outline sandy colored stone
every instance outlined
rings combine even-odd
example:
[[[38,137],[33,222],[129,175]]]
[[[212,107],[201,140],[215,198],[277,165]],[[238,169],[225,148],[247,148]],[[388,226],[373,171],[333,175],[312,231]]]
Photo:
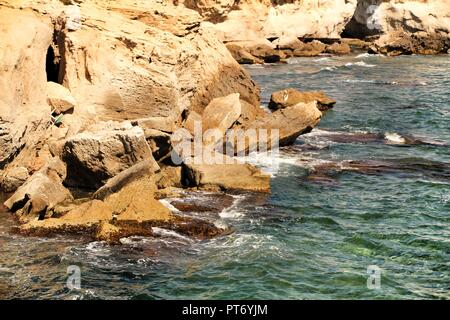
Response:
[[[211,190],[238,190],[262,192],[270,192],[270,176],[264,173],[259,169],[249,164],[236,163],[234,164],[188,164],[185,168],[185,176],[191,185],[202,189]]]
[[[205,144],[215,143],[223,137],[225,133],[235,122],[241,116],[241,111],[240,94],[232,94],[224,97],[214,99],[205,109],[202,115],[202,124],[203,132],[207,131],[216,130],[218,134],[208,137],[203,137]]]
[[[72,96],[69,90],[61,85],[57,83],[53,82],[47,82],[47,100],[48,104],[52,107],[52,111],[57,114],[64,113],[74,109],[76,105],[76,100]]]
[[[4,204],[8,209],[14,212],[21,210],[19,215],[26,216],[26,219],[31,219],[46,211],[43,209],[50,209],[60,203],[72,200],[72,195],[62,184],[60,178],[56,175],[47,175],[45,171],[38,171],[29,178]],[[38,206],[32,206],[38,204]]]
[[[319,110],[327,110],[333,107],[336,101],[327,96],[324,92],[320,91],[305,92],[301,92],[292,88],[287,89],[283,90],[272,93],[270,101],[268,107],[273,110],[277,110],[283,108],[295,105],[299,103],[304,103],[317,102]]]
[[[142,129],[138,127],[110,129],[106,128],[105,130],[81,133],[68,139],[65,144],[62,157],[67,166],[67,173],[66,184],[81,187],[96,189],[103,185],[108,179],[113,177],[122,171],[143,160],[154,160],[149,146],[146,141],[144,133]]]
[[[2,191],[7,193],[16,191],[29,177],[28,170],[24,167],[13,167],[9,168],[2,173],[0,177],[0,188]]]
[[[326,47],[326,51],[327,53],[340,55],[349,54],[351,51],[350,45],[346,43],[340,43],[336,42]]]

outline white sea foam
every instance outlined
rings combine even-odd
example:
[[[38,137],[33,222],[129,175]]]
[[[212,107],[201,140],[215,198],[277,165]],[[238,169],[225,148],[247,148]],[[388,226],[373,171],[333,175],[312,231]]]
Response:
[[[244,195],[233,195],[234,199],[233,204],[230,206],[222,210],[218,215],[222,218],[230,218],[234,219],[243,217],[244,215],[241,204],[244,200],[245,202],[246,196]]]
[[[330,67],[326,67],[319,69],[322,71],[333,71],[337,69],[337,68],[336,66],[332,66]]]
[[[394,133],[386,132],[384,136],[386,140],[396,143],[398,143],[402,144],[406,142],[405,138],[403,138],[400,134],[396,133]]]
[[[159,201],[167,208],[172,212],[175,213],[180,213],[180,210],[179,210],[171,204],[168,200],[164,199],[160,199]]]
[[[328,57],[321,57],[323,58],[319,58],[312,61],[317,62],[329,61],[332,59]]]
[[[355,57],[356,59],[367,58],[371,56],[369,53],[363,53],[361,54],[360,54]]]
[[[170,237],[179,239],[184,240],[190,242],[194,241],[193,240],[172,230],[156,227],[152,227],[152,230],[154,234],[159,236],[162,237]]]
[[[363,61],[357,61],[359,62],[351,63],[351,62],[344,65],[347,67],[358,66],[362,67],[366,67],[371,68],[376,66],[377,65],[369,64],[368,64]]]

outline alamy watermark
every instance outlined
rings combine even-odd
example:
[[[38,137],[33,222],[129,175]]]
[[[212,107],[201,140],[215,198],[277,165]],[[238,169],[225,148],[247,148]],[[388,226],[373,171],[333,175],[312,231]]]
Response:
[[[73,265],[71,265],[67,267],[67,271],[68,277],[66,283],[67,288],[70,290],[80,290],[81,288],[81,270],[79,266]]]
[[[371,290],[376,290],[381,289],[381,268],[376,265],[369,265],[367,268],[367,274],[369,275],[367,279],[367,288]]]

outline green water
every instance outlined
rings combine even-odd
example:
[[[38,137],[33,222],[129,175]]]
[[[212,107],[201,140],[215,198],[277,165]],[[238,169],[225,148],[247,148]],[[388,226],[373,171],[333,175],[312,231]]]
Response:
[[[126,238],[121,246],[109,246],[103,243],[59,237],[51,239],[18,237],[7,232],[13,224],[5,214],[0,215],[0,296],[7,298],[162,299],[409,299],[450,299],[450,140],[450,56],[421,57],[417,56],[391,58],[356,56],[297,59],[286,65],[253,66],[248,69],[262,88],[264,104],[268,101],[271,92],[288,87],[304,90],[323,90],[338,101],[334,110],[327,112],[318,129],[299,139],[296,144],[281,151],[281,165],[276,169],[265,168],[273,174],[271,195],[267,197],[251,195],[235,195],[235,205],[219,213],[209,213],[207,217],[235,227],[237,232],[223,238],[199,242],[160,229],[161,238]],[[66,268],[70,265],[81,266],[82,289],[69,291],[66,287]],[[367,288],[367,267],[374,264],[381,269],[380,289]],[[354,170],[348,169],[348,160],[358,160],[363,166]],[[208,203],[208,196],[199,194],[189,200]],[[405,143],[404,137],[413,137],[418,143]],[[347,134],[344,139],[335,139],[343,133]]]

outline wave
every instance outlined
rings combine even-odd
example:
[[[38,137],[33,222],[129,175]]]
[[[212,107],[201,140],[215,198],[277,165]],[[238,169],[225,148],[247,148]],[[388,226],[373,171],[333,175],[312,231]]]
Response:
[[[375,67],[377,66],[373,64],[368,64],[363,61],[359,61],[354,63],[350,62],[345,64],[345,67],[348,67],[357,66],[370,68]]]
[[[232,205],[224,209],[219,213],[219,217],[224,218],[238,219],[244,216],[244,213],[242,209],[241,203],[245,201],[247,196],[243,195],[233,195],[234,200]]]
[[[152,230],[155,235],[162,237],[168,237],[180,239],[189,242],[193,242],[193,240],[183,235],[172,230],[162,228],[158,227],[152,227]]]
[[[386,132],[384,136],[385,140],[392,142],[401,144],[405,144],[406,143],[406,139],[404,137],[397,133],[393,132]]]
[[[173,213],[181,213],[181,211],[179,210],[171,204],[168,200],[164,199],[160,199],[159,202],[161,203]]]

